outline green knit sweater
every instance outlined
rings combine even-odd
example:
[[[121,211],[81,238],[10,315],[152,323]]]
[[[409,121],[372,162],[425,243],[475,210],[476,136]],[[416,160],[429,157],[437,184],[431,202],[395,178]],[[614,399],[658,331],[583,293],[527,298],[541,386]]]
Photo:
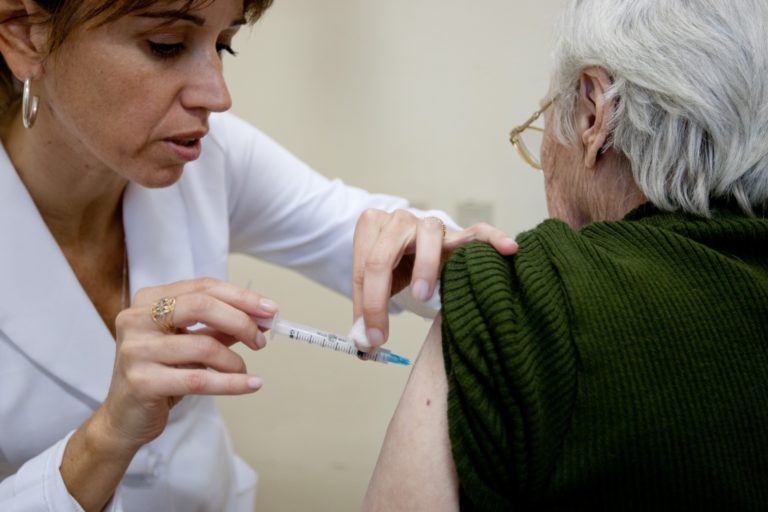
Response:
[[[506,259],[484,244],[472,244],[456,252],[447,264],[442,278],[444,359],[449,385],[449,429],[459,477],[463,510],[768,510],[768,222],[763,211],[757,218],[747,218],[724,206],[710,219],[661,212],[646,204],[621,221],[596,223],[575,232],[562,222],[550,220],[519,236],[519,254]]]

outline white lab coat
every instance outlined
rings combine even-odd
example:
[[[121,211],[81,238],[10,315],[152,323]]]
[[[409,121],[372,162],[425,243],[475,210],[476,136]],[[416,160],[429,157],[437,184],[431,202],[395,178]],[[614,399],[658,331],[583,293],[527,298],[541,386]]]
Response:
[[[188,165],[179,182],[167,188],[151,190],[130,184],[123,201],[131,290],[203,275],[226,279],[229,252],[244,252],[294,269],[349,296],[351,287],[351,238],[360,211],[372,207],[389,210],[407,205],[403,199],[370,193],[318,175],[256,129],[229,114],[211,115],[211,133],[204,139],[201,159]],[[51,235],[5,154],[0,146],[0,511],[75,511],[79,509],[67,492],[58,470],[67,438],[106,397],[114,359],[114,342]],[[234,454],[225,428],[211,397],[187,397],[173,409],[166,432],[138,452],[108,510],[142,511],[252,511],[257,474]]]

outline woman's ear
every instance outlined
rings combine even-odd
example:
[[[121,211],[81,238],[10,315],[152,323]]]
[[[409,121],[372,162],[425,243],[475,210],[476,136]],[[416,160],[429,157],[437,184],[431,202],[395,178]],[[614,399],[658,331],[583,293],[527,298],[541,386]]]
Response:
[[[36,78],[42,74],[43,46],[45,40],[41,33],[42,26],[34,22],[44,11],[32,0],[0,0],[0,51],[7,65],[16,78],[22,81],[28,78]]]
[[[592,67],[584,70],[580,78],[576,125],[579,129],[584,150],[584,165],[589,169],[594,168],[600,155],[600,151],[604,148],[610,133],[609,124],[614,113],[615,103],[614,99],[606,100],[606,94],[612,83],[610,75],[605,69],[598,67]]]

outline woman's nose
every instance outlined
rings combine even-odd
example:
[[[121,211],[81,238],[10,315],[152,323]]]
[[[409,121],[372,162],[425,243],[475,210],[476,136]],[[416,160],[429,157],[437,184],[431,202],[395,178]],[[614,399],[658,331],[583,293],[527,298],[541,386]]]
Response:
[[[223,74],[222,62],[217,53],[206,58],[205,62],[190,71],[189,82],[183,91],[181,100],[184,107],[192,109],[203,109],[210,112],[222,112],[227,110],[231,107],[232,101]]]

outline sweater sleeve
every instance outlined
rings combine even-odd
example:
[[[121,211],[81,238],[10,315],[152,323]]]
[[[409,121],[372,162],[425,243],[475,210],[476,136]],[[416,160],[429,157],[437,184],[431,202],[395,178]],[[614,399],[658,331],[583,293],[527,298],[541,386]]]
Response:
[[[82,508],[74,498],[69,494],[60,472],[60,468],[65,448],[72,432],[68,436],[22,465],[16,473],[6,478],[0,482],[0,510],[11,512],[83,512]],[[122,510],[119,497],[113,496],[103,510],[107,512],[118,512]]]
[[[474,243],[458,250],[446,264],[442,280],[443,322],[442,330],[445,366],[449,385],[448,408],[449,432],[460,483],[462,510],[509,510],[532,503],[545,490],[554,469],[570,419],[576,392],[576,355],[569,328],[567,303],[558,277],[534,231],[519,237],[520,249],[516,257],[504,258],[488,245]]]

